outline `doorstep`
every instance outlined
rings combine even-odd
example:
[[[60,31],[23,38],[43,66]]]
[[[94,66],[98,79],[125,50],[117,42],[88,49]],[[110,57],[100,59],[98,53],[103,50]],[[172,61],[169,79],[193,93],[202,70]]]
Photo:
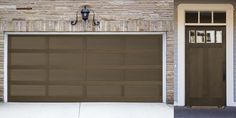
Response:
[[[194,108],[180,107],[176,107],[178,106],[174,107],[175,111],[174,109],[174,118],[236,118],[236,107],[226,107],[222,109],[223,108]]]
[[[96,102],[84,102],[82,103],[4,103],[0,104],[0,118],[55,118],[158,118],[156,117],[163,118],[173,118],[174,114],[173,105],[169,105],[162,103],[124,103]]]

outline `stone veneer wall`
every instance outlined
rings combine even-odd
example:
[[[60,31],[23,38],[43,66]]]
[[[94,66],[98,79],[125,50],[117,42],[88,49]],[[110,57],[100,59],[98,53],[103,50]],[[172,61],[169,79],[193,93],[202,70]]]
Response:
[[[108,32],[106,31],[113,32],[119,31],[123,32],[134,31],[150,32],[167,31],[167,85],[167,103],[173,103],[173,96],[174,60],[173,56],[174,54],[173,22],[174,18],[174,0],[0,0],[0,99],[3,99],[3,54],[3,49],[4,47],[3,42],[4,31],[20,32],[62,32],[81,32],[88,31],[95,32],[99,31]],[[79,21],[77,25],[73,26],[70,24],[71,20],[74,20],[76,11],[81,10],[83,5],[88,5],[88,7],[95,10],[97,19],[101,21],[100,27],[92,27],[91,17],[92,13],[90,16],[89,22],[86,26],[82,24],[80,13],[79,16]]]

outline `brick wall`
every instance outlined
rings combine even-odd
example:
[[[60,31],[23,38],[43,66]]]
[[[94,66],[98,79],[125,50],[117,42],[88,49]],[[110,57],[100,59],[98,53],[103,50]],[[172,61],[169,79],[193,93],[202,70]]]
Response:
[[[70,32],[97,31],[141,31],[150,31],[154,32],[163,31],[167,31],[167,102],[172,104],[173,100],[173,78],[174,73],[173,68],[174,61],[173,57],[174,47],[173,33],[174,5],[174,0],[75,0],[17,0],[0,0],[0,98],[3,98],[3,31],[22,31],[26,32],[35,31],[51,31],[55,32],[59,31]],[[79,21],[77,25],[73,26],[70,24],[71,20],[74,20],[76,11],[82,9],[83,5],[88,5],[88,7],[94,9],[97,15],[97,19],[101,21],[100,27],[92,27],[91,16],[88,25],[85,27],[81,21],[81,17],[79,15]]]

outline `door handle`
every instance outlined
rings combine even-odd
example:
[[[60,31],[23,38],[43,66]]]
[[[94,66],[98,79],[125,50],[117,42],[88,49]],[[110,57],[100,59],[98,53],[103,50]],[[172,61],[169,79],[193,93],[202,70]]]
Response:
[[[223,76],[223,81],[226,81],[226,73],[224,71]]]
[[[223,74],[223,81],[226,81],[226,69],[224,67]]]

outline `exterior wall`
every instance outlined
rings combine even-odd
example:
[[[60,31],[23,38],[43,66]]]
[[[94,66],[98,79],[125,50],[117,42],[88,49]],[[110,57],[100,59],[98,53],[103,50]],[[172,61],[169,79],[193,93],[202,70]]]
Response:
[[[0,99],[3,98],[3,46],[3,39],[4,31],[21,31],[25,32],[38,31],[48,32],[46,31],[58,32],[62,31],[65,32],[104,31],[120,31],[124,32],[131,31],[145,31],[150,32],[167,31],[167,82],[167,103],[173,103],[173,90],[174,68],[174,42],[173,38],[174,34],[173,30],[174,10],[174,0],[118,0],[91,0],[87,1],[79,0],[60,0],[56,1],[52,0],[0,0]],[[77,25],[73,26],[69,23],[75,19],[75,14],[77,10],[81,10],[83,5],[89,5],[89,7],[95,10],[97,19],[101,21],[100,27],[93,27],[91,20],[91,15],[89,20],[90,22],[86,25],[83,24],[79,13],[79,21]],[[33,8],[30,10],[17,10],[17,8]]]
[[[174,14],[175,20],[173,21],[175,21],[174,25],[174,29],[177,29],[177,9],[178,5],[182,3],[187,4],[195,4],[193,3],[200,4],[212,4],[210,3],[215,4],[232,4],[236,9],[236,1],[234,0],[190,0],[192,1],[188,0],[174,0],[174,10],[175,8]],[[233,64],[234,68],[234,100],[236,103],[236,58],[234,58],[234,65]],[[177,90],[177,80],[178,82],[177,74],[175,74],[174,81],[174,101],[178,101],[177,96],[178,91]],[[234,33],[235,31],[234,36],[234,45],[236,45],[236,35],[235,36],[236,30],[236,14],[234,11]],[[175,43],[175,52],[174,50],[175,54],[174,56],[175,60],[175,64],[177,61],[177,52],[178,54],[177,49],[177,43]],[[177,41],[177,30],[174,30],[174,38],[175,36],[174,40]],[[236,46],[234,48],[234,57],[236,56]],[[177,68],[173,69],[176,70],[176,69]]]

